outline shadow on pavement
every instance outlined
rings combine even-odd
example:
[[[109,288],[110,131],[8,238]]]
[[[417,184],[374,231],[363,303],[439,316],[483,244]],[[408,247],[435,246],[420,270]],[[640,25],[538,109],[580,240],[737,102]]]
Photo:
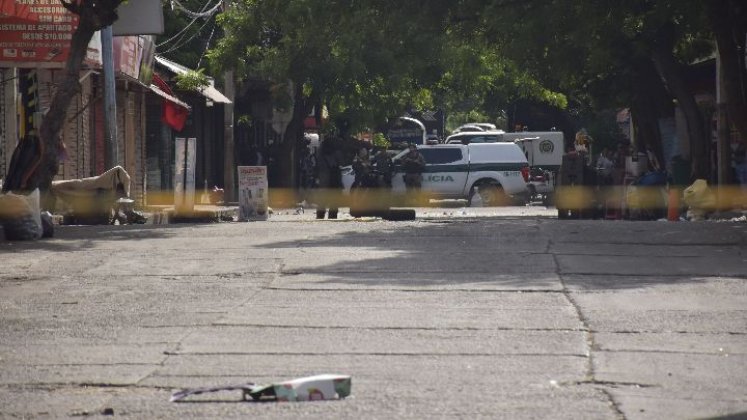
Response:
[[[83,250],[93,247],[97,242],[106,241],[122,241],[159,238],[167,238],[177,236],[176,232],[181,230],[206,228],[212,224],[175,224],[149,225],[69,225],[55,226],[55,232],[54,237],[32,241],[8,241],[4,239],[0,230],[0,255],[6,252],[15,252],[39,250],[54,251],[68,251]]]
[[[351,230],[324,237],[302,241],[273,242],[260,248],[297,248],[307,250],[308,258],[285,265],[282,278],[293,287],[336,288],[345,286],[501,290],[515,289],[528,291],[561,290],[566,287],[596,290],[638,288],[662,284],[700,283],[716,277],[747,278],[747,265],[743,264],[747,239],[747,225],[726,223],[672,223],[538,220],[514,219],[435,219],[403,224],[386,224],[376,231]]]

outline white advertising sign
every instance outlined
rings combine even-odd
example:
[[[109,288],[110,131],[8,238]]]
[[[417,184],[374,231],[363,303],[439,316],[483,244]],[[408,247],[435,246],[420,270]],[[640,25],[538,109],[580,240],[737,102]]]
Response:
[[[239,221],[267,220],[269,207],[268,200],[268,191],[267,166],[238,166],[238,173],[239,201]]]
[[[113,36],[130,35],[141,35],[148,34],[159,35],[164,32],[164,25],[163,8],[160,0],[128,0],[120,5],[117,9],[118,19],[112,24]]]

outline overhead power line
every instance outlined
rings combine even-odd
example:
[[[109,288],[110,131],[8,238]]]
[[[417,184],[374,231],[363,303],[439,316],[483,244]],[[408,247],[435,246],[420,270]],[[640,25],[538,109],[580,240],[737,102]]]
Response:
[[[183,7],[177,0],[171,0],[172,8],[175,3],[175,1],[181,11],[192,17],[192,20],[183,28],[177,33],[170,38],[158,44],[157,47],[160,47],[174,41],[178,43],[181,41],[185,33],[196,21],[202,17],[212,17],[215,13],[216,7],[222,5],[222,0],[218,0],[218,4],[212,10],[214,11],[204,11],[209,7],[209,3],[205,5],[199,13],[192,12]],[[190,40],[194,38],[194,36],[190,38]]]
[[[171,0],[172,7],[176,6],[176,8],[180,10],[189,16],[195,18],[201,18],[210,17],[217,12],[222,5],[222,0],[218,0],[216,4],[209,10],[205,11],[207,5],[199,12],[194,12],[189,10],[180,3],[179,0]]]
[[[159,44],[157,44],[157,47],[160,47],[171,42],[182,35],[184,33],[196,22],[198,18],[193,18],[193,20],[183,28],[176,34],[170,38],[163,42]]]
[[[208,49],[213,36],[215,32],[215,25],[216,27],[215,23],[212,28],[211,32],[209,36],[204,49],[198,61],[197,66],[199,68],[202,61]]]
[[[192,36],[185,40],[178,40],[175,44],[165,51],[159,51],[159,53],[163,54],[167,53],[172,52],[182,47],[190,42],[196,38],[203,30],[211,20],[207,20]],[[215,24],[213,24],[214,29]]]

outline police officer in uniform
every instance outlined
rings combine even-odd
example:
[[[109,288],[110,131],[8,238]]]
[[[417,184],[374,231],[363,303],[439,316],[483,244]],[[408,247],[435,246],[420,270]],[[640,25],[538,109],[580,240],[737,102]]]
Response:
[[[392,185],[392,169],[393,164],[391,158],[385,149],[380,149],[374,157],[374,163],[379,180],[379,187],[387,188],[391,189]]]
[[[402,159],[402,166],[405,173],[404,176],[404,182],[408,190],[412,190],[416,191],[420,189],[422,185],[422,174],[425,168],[425,159],[419,152],[415,144],[409,144],[409,151]]]

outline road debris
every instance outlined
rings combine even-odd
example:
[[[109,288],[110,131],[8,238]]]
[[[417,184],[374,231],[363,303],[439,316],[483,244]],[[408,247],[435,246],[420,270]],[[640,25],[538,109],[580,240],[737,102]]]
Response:
[[[254,400],[299,401],[314,401],[342,399],[350,395],[351,391],[351,377],[344,375],[323,374],[309,377],[299,378],[279,383],[258,385],[251,383],[212,387],[184,389],[174,393],[170,398],[170,402],[178,402],[189,396],[215,392],[241,390],[243,400],[248,400],[247,395]]]

